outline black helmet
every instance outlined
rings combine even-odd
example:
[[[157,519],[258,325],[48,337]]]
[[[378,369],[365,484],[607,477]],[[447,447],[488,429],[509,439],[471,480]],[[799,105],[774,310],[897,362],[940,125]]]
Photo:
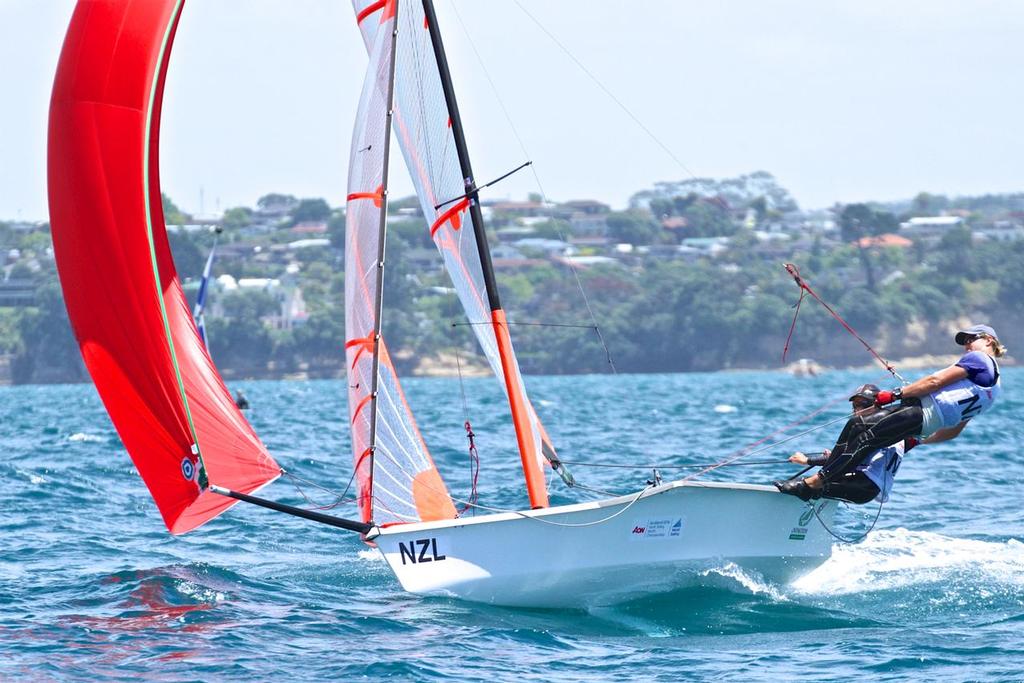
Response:
[[[850,396],[848,400],[852,401],[857,398],[862,398],[873,402],[880,391],[879,386],[872,384],[863,384],[855,390],[855,392]]]

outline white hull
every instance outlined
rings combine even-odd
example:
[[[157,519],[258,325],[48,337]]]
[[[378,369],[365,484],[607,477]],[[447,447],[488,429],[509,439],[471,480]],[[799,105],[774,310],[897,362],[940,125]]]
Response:
[[[374,540],[405,590],[423,595],[444,595],[507,606],[550,607],[584,607],[618,602],[698,583],[702,572],[730,562],[774,582],[787,582],[823,563],[831,554],[832,538],[814,516],[815,506],[822,521],[831,526],[836,505],[834,501],[817,501],[814,506],[761,485],[673,482],[636,494],[597,502],[515,513],[503,513],[437,522],[398,525],[387,528]]]

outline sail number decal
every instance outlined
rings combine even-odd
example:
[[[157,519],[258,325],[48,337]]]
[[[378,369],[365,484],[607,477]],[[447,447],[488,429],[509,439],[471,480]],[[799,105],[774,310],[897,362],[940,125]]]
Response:
[[[413,540],[408,543],[398,542],[401,560],[404,566],[408,563],[415,564],[446,560],[446,555],[438,554],[437,542],[436,538],[429,538]]]

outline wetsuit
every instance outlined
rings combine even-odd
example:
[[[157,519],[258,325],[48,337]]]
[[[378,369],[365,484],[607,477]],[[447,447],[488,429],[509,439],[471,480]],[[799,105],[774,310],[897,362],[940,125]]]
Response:
[[[939,429],[953,427],[980,414],[989,408],[1001,392],[998,365],[986,354],[977,351],[965,354],[955,365],[968,371],[968,378],[953,383],[921,399],[905,398],[898,407],[886,406],[867,416],[854,415],[845,425],[828,460],[820,472],[825,482],[824,496],[832,497],[832,489],[842,481],[852,478],[845,475],[855,473],[857,467],[872,453],[909,437],[926,438]]]
[[[919,443],[914,439],[909,439],[876,451],[853,469],[842,472],[836,479],[827,482],[824,495],[830,498],[842,499],[855,504],[863,504],[877,498],[883,503],[887,501],[892,487],[893,481],[901,463],[903,454]],[[808,458],[808,465],[823,465],[829,460],[823,456],[816,458]]]

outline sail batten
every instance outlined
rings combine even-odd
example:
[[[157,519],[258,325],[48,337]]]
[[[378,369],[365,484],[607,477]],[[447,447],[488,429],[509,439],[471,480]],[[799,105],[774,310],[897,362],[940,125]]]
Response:
[[[358,483],[360,511],[364,521],[387,523],[455,518],[455,509],[413,418],[381,332],[381,312],[387,196],[387,167],[396,43],[395,32],[397,2],[390,0],[364,16],[364,23],[377,25],[352,139],[347,194],[345,269],[346,353],[353,455]],[[418,494],[417,482],[426,480],[438,483],[437,495]]]
[[[500,309],[497,293],[486,247],[474,233],[483,228],[473,191],[471,174],[465,173],[455,134],[457,115],[449,106],[440,75],[440,68],[431,35],[436,23],[428,20],[422,0],[412,0],[403,4],[399,19],[394,112],[395,134],[417,193],[430,235],[438,250],[473,331],[494,375],[501,383],[508,397],[511,411],[520,413],[513,421],[531,495],[531,507],[541,507],[547,504],[546,489],[541,475],[546,453],[554,454],[554,449],[526,393],[516,357],[507,330],[494,322],[494,312]],[[365,45],[370,49],[376,39],[379,23],[373,20],[375,3],[365,0],[352,0]],[[454,205],[437,206],[439,201],[461,197]]]

